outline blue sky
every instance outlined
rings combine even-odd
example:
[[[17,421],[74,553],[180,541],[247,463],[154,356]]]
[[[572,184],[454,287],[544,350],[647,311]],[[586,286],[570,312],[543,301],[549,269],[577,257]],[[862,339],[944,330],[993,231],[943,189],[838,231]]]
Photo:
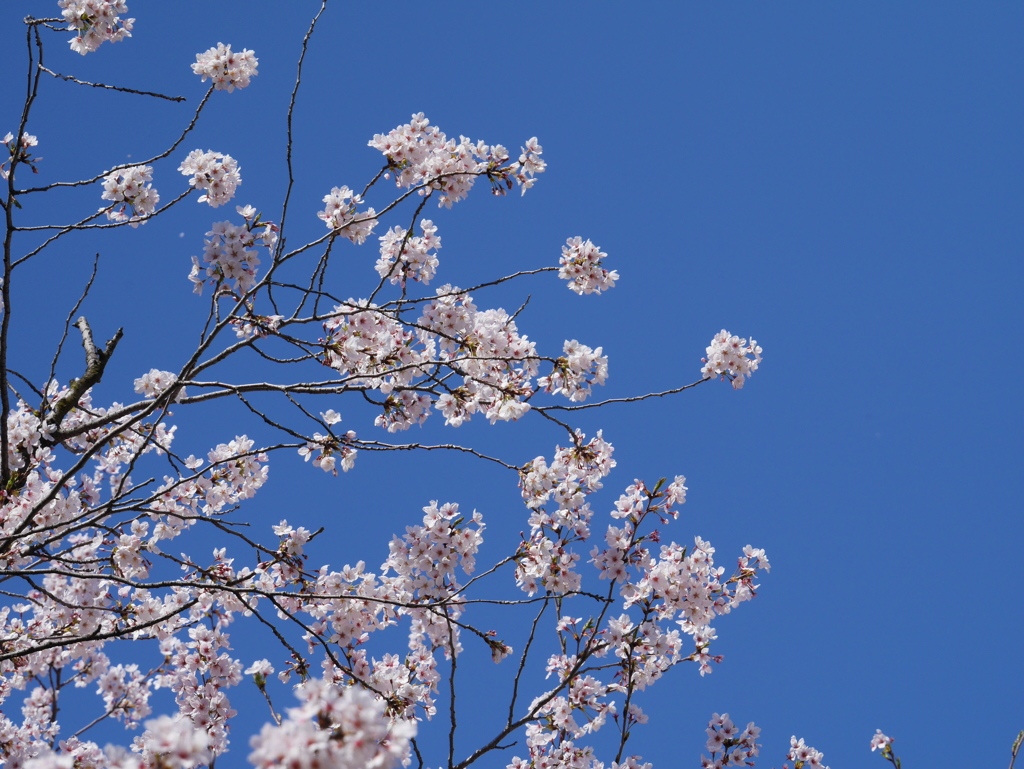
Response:
[[[721,328],[759,340],[764,362],[742,392],[714,382],[675,397],[581,414],[578,425],[613,442],[618,463],[595,507],[604,513],[632,479],[687,475],[689,501],[664,536],[686,543],[698,534],[714,543],[726,567],[745,543],[766,549],[773,565],[756,600],[716,623],[723,662],[709,678],[684,665],[654,687],[641,704],[652,718],[630,745],[657,767],[697,765],[712,711],[762,726],[762,766],[781,765],[790,734],[806,737],[832,767],[882,766],[867,744],[876,727],[893,736],[907,766],[999,766],[1024,723],[1021,590],[1021,358],[1015,341],[1022,318],[1022,7],[1011,3],[652,3],[643,5],[517,2],[476,7],[452,3],[331,4],[312,43],[295,119],[297,181],[289,218],[293,243],[321,236],[320,199],[334,186],[361,187],[381,165],[366,141],[422,111],[445,132],[515,148],[532,135],[542,143],[549,170],[525,197],[493,198],[482,189],[452,210],[430,210],[444,243],[438,281],[467,285],[518,270],[555,264],[567,236],[597,242],[622,280],[607,296],[576,297],[549,274],[476,296],[478,304],[514,310],[530,295],[518,326],[552,355],[566,338],[605,348],[612,372],[602,398],[641,394],[695,381],[707,341]],[[195,54],[221,42],[256,50],[261,72],[247,91],[218,95],[187,147],[226,151],[240,161],[244,181],[238,198],[275,218],[282,197],[284,117],[299,45],[316,3],[180,2],[170,9],[128,4],[138,23],[131,39],[81,58],[50,32],[48,66],[79,77],[189,97],[183,106],[47,82],[28,130],[40,137],[41,181],[79,178],[165,148],[205,91],[188,67]],[[151,367],[174,369],[198,331],[206,304],[192,296],[186,275],[210,224],[229,215],[189,202],[142,228],[76,240],[26,269],[25,288],[44,313],[16,315],[11,355],[36,376],[43,376],[62,323],[100,249],[99,288],[84,308],[98,336],[124,325],[125,337],[102,387],[106,400],[128,400],[132,379]],[[284,455],[271,466],[272,483],[239,513],[264,526],[281,519],[329,529],[315,556],[333,564],[383,561],[390,534],[418,521],[421,507],[435,498],[484,512],[491,554],[504,553],[527,523],[513,477],[458,457],[361,457],[354,471],[334,480]],[[540,420],[446,429],[437,420],[404,438],[473,443],[519,465],[565,440]],[[1,133],[15,129],[24,85],[22,15],[56,16],[56,2],[23,2],[3,10]],[[228,407],[180,418],[179,441],[199,452],[238,433],[273,437]],[[370,244],[339,252],[335,292],[359,298],[373,288],[376,249]],[[73,191],[25,217],[48,222],[100,207],[99,190]],[[166,198],[182,185],[177,156],[157,165],[154,184]],[[361,437],[374,437],[371,416],[342,404],[336,407]],[[243,657],[271,656],[270,642],[237,634]],[[485,712],[490,689],[473,702]]]

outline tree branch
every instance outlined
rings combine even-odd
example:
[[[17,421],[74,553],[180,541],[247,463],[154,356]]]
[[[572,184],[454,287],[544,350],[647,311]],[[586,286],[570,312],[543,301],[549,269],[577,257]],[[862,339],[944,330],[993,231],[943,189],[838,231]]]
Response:
[[[82,335],[82,342],[86,357],[86,369],[81,378],[70,380],[68,393],[52,406],[48,422],[58,429],[63,419],[78,403],[87,390],[100,382],[107,363],[123,334],[123,328],[119,328],[102,350],[97,348],[93,339],[92,331],[85,317],[81,316],[73,325],[79,329]]]

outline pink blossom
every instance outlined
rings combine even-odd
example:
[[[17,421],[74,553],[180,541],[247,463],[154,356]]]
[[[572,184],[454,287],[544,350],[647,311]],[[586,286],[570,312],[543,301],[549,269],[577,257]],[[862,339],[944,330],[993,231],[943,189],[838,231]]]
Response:
[[[104,41],[116,42],[130,36],[135,19],[121,19],[119,14],[127,13],[128,9],[124,0],[58,0],[58,4],[62,9],[62,14],[70,29],[79,32],[70,42],[71,49],[83,55],[96,50]]]
[[[160,199],[159,195],[148,182],[152,179],[152,166],[135,166],[112,172],[105,177],[102,199],[123,203],[119,208],[112,207],[106,210],[107,219],[117,222],[128,222],[135,228],[153,214]]]
[[[880,729],[876,729],[876,733],[871,740],[871,750],[873,753],[876,749],[880,749],[884,752],[888,751],[893,741],[893,739],[882,733]]]
[[[578,294],[600,293],[614,286],[619,277],[617,271],[610,271],[602,268],[603,260],[607,255],[589,240],[584,242],[579,236],[567,240],[566,246],[563,246],[560,262],[559,277],[570,282],[568,288]]]
[[[436,252],[441,246],[441,238],[436,236],[437,228],[431,220],[423,219],[420,224],[423,232],[423,237],[414,237],[403,228],[396,226],[381,237],[381,256],[375,267],[379,275],[393,284],[404,287],[408,279],[426,284],[434,277],[438,263]]]
[[[706,351],[705,365],[701,370],[705,379],[717,376],[730,381],[734,389],[742,388],[744,379],[749,377],[757,369],[761,359],[762,349],[752,338],[748,345],[747,340],[730,335],[724,328],[712,340]]]
[[[377,224],[374,208],[368,208],[362,213],[357,213],[357,207],[363,203],[361,196],[355,193],[346,186],[332,188],[331,192],[322,199],[326,207],[317,214],[330,230],[338,231],[355,244],[362,244]]]
[[[258,61],[251,50],[246,49],[240,52],[232,52],[230,45],[219,44],[215,47],[196,55],[196,63],[192,65],[193,72],[201,76],[204,83],[209,77],[213,82],[213,87],[218,90],[225,90],[230,93],[236,88],[246,88],[249,84],[250,78],[258,74],[257,69]]]
[[[190,175],[189,184],[197,189],[207,191],[198,198],[198,202],[208,202],[210,206],[215,208],[226,203],[234,197],[236,189],[242,182],[237,162],[229,155],[208,151],[197,150],[192,151],[181,164],[178,169],[184,175]]]
[[[388,769],[405,760],[411,751],[410,740],[416,733],[416,722],[403,719],[390,719],[384,716],[384,704],[369,693],[359,688],[334,686],[330,681],[313,679],[305,683],[296,693],[304,704],[288,711],[288,718],[278,726],[266,724],[260,734],[251,738],[249,762],[259,768],[302,766],[318,765],[344,769]]]

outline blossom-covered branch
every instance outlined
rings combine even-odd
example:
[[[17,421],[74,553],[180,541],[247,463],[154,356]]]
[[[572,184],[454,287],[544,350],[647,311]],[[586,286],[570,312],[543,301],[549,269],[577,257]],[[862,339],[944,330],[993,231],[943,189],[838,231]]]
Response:
[[[171,217],[185,198],[220,209],[245,194],[242,170],[228,142],[181,149],[210,100],[253,86],[260,66],[255,51],[218,42],[190,64],[196,83],[211,83],[168,147],[144,162],[110,166],[88,179],[67,180],[35,154],[49,140],[33,106],[51,94],[39,85],[40,60],[29,59],[30,89],[19,126],[4,139],[5,221],[0,377],[4,411],[0,530],[0,760],[22,767],[210,767],[241,744],[231,728],[237,709],[253,705],[232,690],[255,685],[271,721],[248,741],[253,766],[388,767],[420,758],[431,727],[442,733],[438,764],[464,768],[520,739],[508,767],[603,767],[594,735],[613,722],[612,767],[642,767],[640,756],[625,756],[646,721],[642,693],[684,662],[704,676],[722,659],[712,652],[717,620],[753,598],[770,564],[764,551],[750,544],[738,551],[733,572],[715,563],[716,548],[699,536],[665,537],[686,498],[686,478],[626,482],[617,500],[597,497],[617,463],[603,431],[587,434],[569,421],[579,409],[677,394],[695,385],[592,402],[613,371],[600,340],[571,338],[548,350],[531,337],[527,301],[512,313],[489,303],[494,286],[557,275],[581,301],[596,301],[620,279],[611,256],[576,234],[531,264],[509,267],[467,289],[460,288],[441,255],[457,216],[449,212],[483,182],[494,196],[533,189],[548,166],[536,136],[512,146],[450,137],[421,114],[368,140],[381,168],[367,179],[338,179],[322,197],[323,209],[289,213],[291,184],[304,184],[286,146],[290,184],[283,208],[267,215],[250,199],[217,216],[181,267],[181,284],[158,287],[181,295],[171,328],[193,343],[171,365],[156,346],[129,362],[113,355],[122,335],[77,321],[87,359],[82,373],[62,384],[55,373],[68,365],[61,340],[45,380],[11,359],[12,315],[24,313],[34,288],[21,264],[46,265],[55,243],[89,235],[127,239],[140,224]],[[367,453],[455,451],[505,473],[505,495],[522,504],[522,534],[512,540],[486,533],[491,511],[464,510],[456,501],[425,500],[421,511],[395,519],[391,542],[366,543],[366,558],[335,569],[310,555],[315,540],[345,533],[303,525],[291,512],[273,525],[252,526],[248,512],[279,466],[290,472],[361,473]],[[562,444],[532,459],[452,441],[389,442],[386,436],[422,425],[438,413],[438,429],[456,430],[471,421],[516,422],[555,431]],[[26,20],[41,57],[46,31],[72,32],[70,49],[84,55],[132,36],[125,0],[60,0],[63,19]],[[467,747],[462,693],[480,659],[508,673],[508,715]],[[721,376],[738,388],[761,361],[761,348],[724,332],[713,338],[703,369],[695,350],[688,378]],[[212,401],[241,406],[237,429],[225,434],[192,413]],[[128,750],[91,742],[95,726],[115,721],[139,732]],[[756,729],[736,737],[718,715],[719,748],[755,755]],[[256,631],[271,640],[263,659],[243,659],[231,636]],[[92,274],[84,294],[116,307],[117,286]],[[64,707],[70,688],[96,688],[95,712]],[[66,223],[37,224],[53,192],[74,196],[57,210]],[[518,653],[516,612],[540,604]],[[295,682],[296,707],[275,708],[276,687]],[[173,694],[173,713],[153,713],[157,690]],[[17,189],[27,171],[44,175],[44,186]],[[537,673],[548,676],[538,691],[525,691]],[[129,386],[134,394],[127,404],[114,398]],[[480,568],[485,532],[492,550]],[[499,624],[487,609],[510,612]],[[68,74],[72,84],[97,85]]]

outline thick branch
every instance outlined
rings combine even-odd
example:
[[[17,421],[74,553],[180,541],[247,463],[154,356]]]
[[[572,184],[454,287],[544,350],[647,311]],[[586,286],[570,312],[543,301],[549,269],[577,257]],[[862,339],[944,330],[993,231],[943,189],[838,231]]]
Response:
[[[88,389],[100,382],[107,362],[114,351],[123,334],[123,328],[119,328],[102,351],[97,348],[93,339],[92,332],[86,318],[82,315],[74,325],[79,329],[82,335],[82,342],[86,355],[86,369],[81,378],[70,380],[68,393],[53,405],[48,421],[57,429],[66,414],[78,405],[81,398]]]

